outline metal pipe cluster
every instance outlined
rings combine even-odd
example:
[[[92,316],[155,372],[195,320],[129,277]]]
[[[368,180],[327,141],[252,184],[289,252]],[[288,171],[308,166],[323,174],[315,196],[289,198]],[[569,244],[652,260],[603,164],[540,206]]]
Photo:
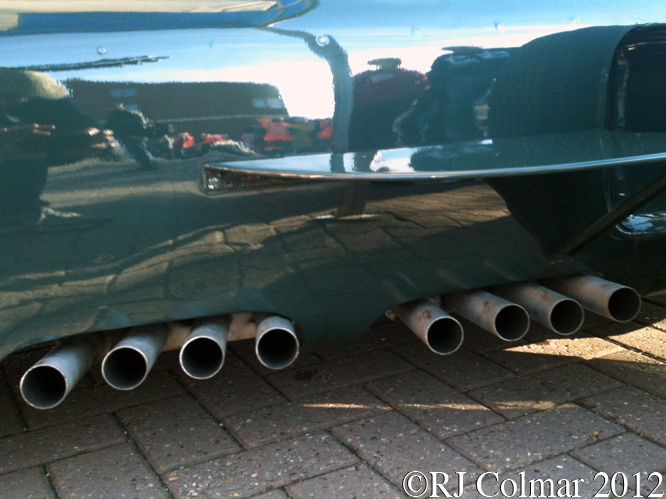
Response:
[[[441,355],[451,354],[461,346],[464,334],[461,324],[443,308],[464,318],[505,341],[518,341],[526,335],[532,320],[560,335],[571,335],[577,332],[584,323],[584,308],[619,322],[627,322],[635,318],[640,309],[641,301],[637,292],[631,288],[588,275],[576,275],[546,279],[540,284],[530,282],[514,283],[497,286],[489,290],[464,290],[433,298],[442,308],[425,299],[413,301],[394,308],[391,315],[397,317],[408,327],[434,352]]]
[[[131,328],[124,337],[111,348],[106,345],[102,334],[95,333],[74,337],[65,341],[24,373],[20,385],[21,394],[27,403],[36,409],[50,409],[60,404],[91,367],[96,359],[102,358],[101,370],[104,380],[112,387],[119,390],[133,390],[144,382],[165,346],[169,337],[168,328],[164,323]],[[189,376],[196,379],[209,379],[220,371],[224,363],[230,324],[230,316],[201,318],[195,321],[180,350],[179,358],[182,369]],[[298,356],[300,343],[293,324],[283,317],[266,314],[255,314],[256,328],[256,352],[259,361],[268,368],[279,369],[289,366]]]
[[[524,337],[532,320],[561,335],[571,335],[579,330],[584,320],[584,308],[619,322],[629,322],[639,313],[641,301],[636,290],[592,276],[575,275],[545,279],[539,284],[529,282],[506,284],[487,290],[466,290],[439,296],[432,299],[420,299],[394,307],[391,315],[403,322],[436,354],[447,355],[456,352],[463,343],[464,331],[460,322],[445,309],[464,318],[506,341],[518,341]],[[132,390],[143,383],[169,340],[169,332],[165,323],[131,328],[112,348],[108,344],[112,336],[93,333],[68,339],[26,371],[21,380],[20,389],[24,400],[34,408],[49,409],[61,403],[97,359],[102,358],[101,367],[103,378],[112,387],[121,390]],[[181,347],[179,357],[181,367],[188,376],[197,379],[209,379],[220,371],[224,363],[232,316],[220,316],[196,320]],[[300,343],[293,323],[284,317],[256,312],[254,316],[255,330],[255,352],[262,365],[272,369],[282,369],[293,363],[299,354]]]

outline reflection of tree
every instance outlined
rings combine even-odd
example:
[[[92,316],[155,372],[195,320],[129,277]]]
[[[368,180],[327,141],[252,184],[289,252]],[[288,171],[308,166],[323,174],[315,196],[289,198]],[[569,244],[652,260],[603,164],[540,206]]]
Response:
[[[334,96],[335,102],[333,121],[332,145],[334,154],[342,154],[348,150],[349,140],[349,129],[351,114],[353,106],[353,83],[347,53],[331,35],[318,36],[302,31],[265,27],[259,29],[277,34],[301,39],[305,41],[309,49],[319,57],[327,61],[330,67],[333,77]]]

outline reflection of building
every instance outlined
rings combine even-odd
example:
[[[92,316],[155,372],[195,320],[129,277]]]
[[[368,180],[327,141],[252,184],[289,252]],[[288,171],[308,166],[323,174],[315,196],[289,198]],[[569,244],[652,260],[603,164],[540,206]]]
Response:
[[[228,82],[154,83],[112,82],[95,82],[73,79],[65,82],[76,104],[96,120],[105,121],[111,111],[119,104],[124,104],[127,109],[140,110],[149,120],[172,124],[176,132],[190,132],[196,136],[202,133],[225,134],[231,139],[239,140],[244,130],[256,123],[257,118],[266,117],[285,117],[287,112],[278,89],[271,85],[263,84]]]

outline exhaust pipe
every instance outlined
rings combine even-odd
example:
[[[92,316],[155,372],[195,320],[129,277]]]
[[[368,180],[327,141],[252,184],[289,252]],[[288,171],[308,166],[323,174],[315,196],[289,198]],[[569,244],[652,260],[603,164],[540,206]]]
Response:
[[[230,323],[228,315],[197,320],[194,324],[179,354],[180,364],[184,372],[189,376],[195,379],[207,379],[212,377],[220,371],[224,363]]]
[[[596,277],[585,275],[575,275],[545,279],[542,283],[545,287],[578,301],[582,306],[591,311],[619,322],[627,322],[632,320],[638,315],[641,305],[641,299],[638,293],[632,288],[624,286]]]
[[[464,336],[463,328],[459,321],[426,299],[420,299],[397,306],[393,310],[395,315],[421,339],[428,347],[433,352],[440,355],[452,354],[459,349],[463,342]]]
[[[584,322],[584,312],[582,306],[577,302],[560,294],[533,283],[516,283],[499,286],[493,289],[494,294],[519,305],[526,309],[531,319],[560,335],[571,335],[578,331]]]
[[[146,378],[166,343],[168,335],[166,324],[154,324],[156,325],[143,326],[132,328],[128,333],[104,358],[102,365],[102,374],[106,382],[114,388],[121,390],[130,390],[139,386]]]
[[[20,381],[20,393],[27,404],[37,409],[50,409],[59,405],[81,379],[92,365],[102,346],[102,338],[96,334],[90,334],[84,336],[71,338],[55,349],[26,371]]]
[[[473,323],[506,341],[517,341],[524,337],[528,331],[530,322],[528,314],[524,308],[483,290],[473,290],[456,292],[443,296],[444,303],[452,310]]]
[[[285,318],[279,316],[263,314],[257,314],[256,319],[257,323],[255,349],[258,360],[266,367],[272,369],[281,369],[293,364],[299,353],[300,345],[293,324]]]

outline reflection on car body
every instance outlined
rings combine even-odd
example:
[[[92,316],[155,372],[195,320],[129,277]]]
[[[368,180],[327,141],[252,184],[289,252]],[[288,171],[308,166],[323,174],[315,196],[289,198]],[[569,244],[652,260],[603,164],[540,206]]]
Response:
[[[202,11],[185,1],[161,13],[142,3],[110,2],[103,13],[91,2],[24,5],[4,11],[0,41],[1,171],[0,358],[24,346],[67,337],[54,357],[46,358],[24,376],[24,397],[37,408],[56,406],[90,365],[104,357],[105,375],[118,388],[134,387],[145,377],[160,349],[180,348],[188,372],[215,373],[223,361],[227,341],[256,336],[258,357],[269,368],[288,366],[303,347],[357,339],[382,313],[407,324],[437,354],[451,354],[463,341],[460,315],[510,341],[521,338],[531,318],[562,334],[573,334],[583,320],[580,306],[623,322],[638,313],[639,296],[666,290],[664,203],[666,142],[663,26],[658,1],[643,9],[639,23],[628,7],[614,4],[585,11],[572,23],[564,5],[531,14],[517,10],[500,31],[496,17],[513,2],[436,4],[395,1],[376,13],[372,2],[289,0],[246,3],[218,0]]]

